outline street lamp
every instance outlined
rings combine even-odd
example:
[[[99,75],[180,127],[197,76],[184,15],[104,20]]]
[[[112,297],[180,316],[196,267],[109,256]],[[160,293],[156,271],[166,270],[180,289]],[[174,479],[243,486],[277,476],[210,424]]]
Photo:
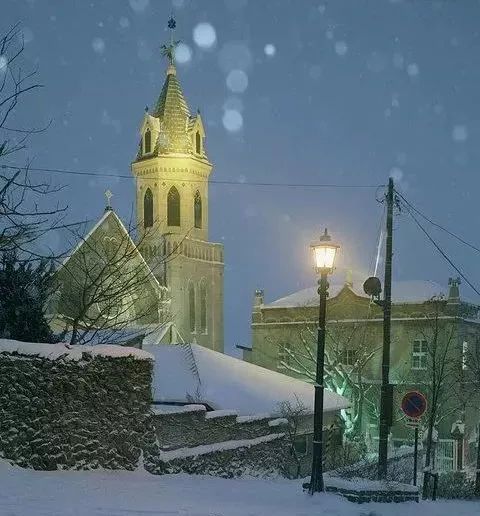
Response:
[[[323,416],[324,394],[324,363],[325,341],[326,309],[326,302],[328,285],[327,278],[328,274],[332,273],[334,268],[335,258],[339,246],[333,243],[326,228],[324,234],[321,236],[319,241],[311,244],[315,269],[320,278],[318,281],[319,286],[318,291],[320,299],[319,306],[319,318],[317,334],[317,356],[314,407],[314,425],[312,471],[309,492],[311,494],[324,491],[323,472]]]

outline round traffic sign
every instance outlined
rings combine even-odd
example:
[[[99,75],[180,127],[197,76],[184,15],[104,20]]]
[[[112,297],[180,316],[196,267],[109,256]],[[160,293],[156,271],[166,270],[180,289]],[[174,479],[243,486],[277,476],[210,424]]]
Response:
[[[408,391],[404,396],[401,403],[401,408],[405,415],[411,418],[419,418],[423,415],[426,410],[427,406],[427,402],[426,398],[423,394],[418,391]]]

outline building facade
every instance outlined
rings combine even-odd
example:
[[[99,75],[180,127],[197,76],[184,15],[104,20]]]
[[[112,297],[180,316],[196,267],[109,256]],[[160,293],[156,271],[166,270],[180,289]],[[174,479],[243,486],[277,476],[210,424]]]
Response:
[[[391,361],[390,380],[394,387],[392,442],[402,444],[412,440],[412,430],[406,426],[400,407],[401,398],[408,389],[416,388],[432,398],[432,384],[443,374],[439,397],[435,427],[441,440],[453,443],[452,428],[460,421],[463,432],[461,453],[466,456],[469,442],[475,442],[480,416],[478,395],[471,397],[476,388],[468,374],[468,361],[473,351],[478,348],[480,337],[479,307],[460,298],[458,280],[450,280],[448,295],[441,295],[446,290],[436,284],[418,281],[394,283],[393,288]],[[346,430],[364,434],[373,446],[378,434],[379,402],[383,333],[383,310],[350,283],[341,285],[332,285],[327,303],[326,370],[325,380],[327,387],[347,397],[351,403],[351,410],[344,414]],[[309,288],[269,303],[265,302],[263,291],[256,291],[252,313],[252,347],[243,351],[244,360],[274,370],[313,382],[315,371],[318,307],[318,295],[315,288]],[[465,462],[463,457],[459,457],[454,469]]]

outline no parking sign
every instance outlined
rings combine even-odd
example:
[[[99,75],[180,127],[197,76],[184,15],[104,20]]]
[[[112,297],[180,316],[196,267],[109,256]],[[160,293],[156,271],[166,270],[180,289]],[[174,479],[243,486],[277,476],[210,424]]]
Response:
[[[401,403],[401,408],[404,413],[408,418],[415,419],[419,419],[425,412],[427,408],[427,401],[425,396],[421,392],[417,391],[408,391],[404,396]]]

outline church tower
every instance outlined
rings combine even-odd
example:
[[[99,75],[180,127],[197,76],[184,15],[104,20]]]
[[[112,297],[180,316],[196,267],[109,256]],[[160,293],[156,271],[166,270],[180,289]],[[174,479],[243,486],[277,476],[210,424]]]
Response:
[[[171,312],[176,328],[186,342],[194,342],[223,353],[223,244],[208,242],[208,195],[209,177],[213,167],[207,156],[205,145],[205,129],[199,112],[191,116],[178,79],[174,59],[173,36],[170,45],[163,45],[163,53],[168,59],[165,82],[152,112],[146,111],[140,130],[140,142],[136,158],[132,165],[132,171],[136,179],[136,212],[139,231],[139,248],[158,280],[169,289],[171,297]],[[175,29],[175,22],[172,18],[169,22],[169,29]]]

